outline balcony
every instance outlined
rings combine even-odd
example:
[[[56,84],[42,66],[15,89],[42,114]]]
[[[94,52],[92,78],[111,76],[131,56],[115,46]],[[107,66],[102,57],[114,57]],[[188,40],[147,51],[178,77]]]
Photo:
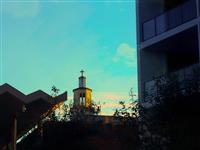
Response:
[[[196,0],[188,0],[188,1],[158,16],[152,19],[147,21],[142,24],[143,28],[143,41],[149,40],[150,39],[165,32],[174,28],[180,25],[192,20],[197,17],[197,11]]]
[[[184,94],[184,92],[189,91],[191,92],[195,87],[200,93],[200,64],[198,63],[183,69],[158,77],[153,80],[146,82],[144,86],[145,86],[144,91],[144,98],[143,103],[149,103],[149,102],[153,103],[155,100],[155,98],[162,97],[162,93],[165,92],[166,95],[168,91],[170,93],[168,94],[175,93],[180,93]]]

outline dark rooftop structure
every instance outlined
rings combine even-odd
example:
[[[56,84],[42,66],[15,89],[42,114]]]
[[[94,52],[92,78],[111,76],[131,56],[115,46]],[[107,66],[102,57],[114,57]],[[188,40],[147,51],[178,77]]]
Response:
[[[13,120],[15,116],[17,119],[17,139],[21,137],[35,126],[51,113],[55,106],[67,100],[67,91],[62,94],[55,97],[53,97],[40,90],[39,90],[28,95],[26,95],[16,89],[8,84],[4,84],[0,86],[0,149],[11,143],[12,137]],[[25,113],[22,109],[26,109]]]

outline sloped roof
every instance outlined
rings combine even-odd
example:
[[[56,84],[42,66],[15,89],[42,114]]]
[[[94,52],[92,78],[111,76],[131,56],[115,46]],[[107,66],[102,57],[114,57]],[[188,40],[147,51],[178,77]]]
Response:
[[[36,91],[28,95],[27,96],[27,101],[26,99],[27,103],[29,103],[40,98],[41,98],[49,102],[51,102],[49,101],[53,98],[51,96],[44,92],[40,90]]]
[[[54,98],[44,92],[40,90],[39,90],[28,95],[26,95],[21,92],[8,84],[4,84],[0,86],[0,139],[0,145],[7,143],[10,141],[11,133],[10,133],[13,122],[14,115],[17,115],[18,119],[18,130],[19,134],[18,136],[31,129],[38,121],[42,120],[43,115],[48,113],[54,105],[63,101],[67,100],[67,91],[62,94]],[[23,106],[26,106],[26,112],[22,113],[22,110]]]
[[[61,102],[65,99],[67,98],[67,92],[65,92],[53,98],[53,101],[51,101],[52,104],[56,104]]]
[[[17,98],[25,102],[26,100],[26,95],[21,92],[15,88],[10,85],[6,83],[0,86],[0,95],[3,93],[7,92],[12,94],[13,95]]]

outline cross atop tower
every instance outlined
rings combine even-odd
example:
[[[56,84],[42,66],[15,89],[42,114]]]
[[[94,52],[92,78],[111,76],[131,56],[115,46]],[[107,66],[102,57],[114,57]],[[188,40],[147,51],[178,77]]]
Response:
[[[81,72],[81,76],[83,76],[84,70],[79,71]]]

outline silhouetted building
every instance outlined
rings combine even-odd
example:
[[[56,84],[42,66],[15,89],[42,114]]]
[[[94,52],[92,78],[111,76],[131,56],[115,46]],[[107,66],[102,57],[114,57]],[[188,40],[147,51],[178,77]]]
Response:
[[[84,71],[82,69],[81,73],[81,76],[79,78],[79,88],[77,88],[73,90],[74,94],[74,101],[73,105],[76,106],[82,106],[87,107],[91,106],[92,93],[92,89],[86,87],[86,78],[87,77],[83,76]]]
[[[155,85],[156,79],[161,78],[165,75],[175,73],[179,74],[178,79],[180,83],[190,76],[193,69],[199,66],[200,58],[200,47],[199,49],[200,41],[200,2],[197,0],[137,0],[137,34],[138,56],[138,67],[139,95],[140,103],[148,101],[148,96],[145,94],[150,91],[152,95],[156,95],[158,90]]]
[[[43,119],[47,117],[55,108],[66,100],[67,100],[67,92],[64,93],[54,98],[44,92],[40,90],[35,92],[28,95],[26,95],[11,86],[7,84],[4,84],[0,86],[0,123],[0,149],[6,149],[10,146],[11,148],[15,150],[16,148],[16,142],[29,132],[30,130],[34,129],[39,126]]]

